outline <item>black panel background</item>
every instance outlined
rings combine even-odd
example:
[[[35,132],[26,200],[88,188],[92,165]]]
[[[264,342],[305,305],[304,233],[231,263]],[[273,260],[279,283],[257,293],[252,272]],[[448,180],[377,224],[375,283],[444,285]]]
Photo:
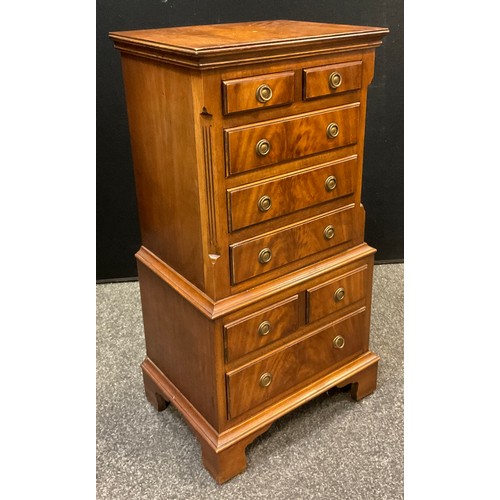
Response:
[[[97,279],[104,280],[135,277],[137,273],[134,255],[140,244],[140,240],[127,118],[119,54],[108,37],[110,31],[262,20],[283,19],[388,27],[391,32],[376,53],[375,76],[369,90],[364,161],[364,175],[362,199],[367,213],[365,240],[377,249],[376,261],[403,260],[403,118],[403,1],[343,0],[256,0],[244,2],[232,0],[98,0],[97,5],[96,83],[97,87],[96,159],[97,191],[96,222],[97,232],[96,265]]]

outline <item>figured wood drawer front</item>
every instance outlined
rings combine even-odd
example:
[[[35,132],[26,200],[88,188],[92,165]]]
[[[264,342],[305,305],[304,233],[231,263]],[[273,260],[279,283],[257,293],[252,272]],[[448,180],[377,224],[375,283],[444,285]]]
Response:
[[[298,296],[296,295],[288,299],[256,313],[231,323],[225,326],[226,354],[226,361],[229,362],[257,349],[265,346],[297,330],[299,322]]]
[[[357,142],[359,103],[353,103],[345,106],[285,119],[275,120],[252,126],[237,127],[225,131],[228,173],[234,174],[277,163],[353,144]]]
[[[366,351],[368,347],[368,333],[366,329],[366,311],[363,307],[355,313],[316,331],[311,335],[256,362],[227,374],[229,418],[233,418],[276,396],[293,387],[306,381],[330,368],[334,368],[338,364]]]
[[[343,308],[363,299],[366,295],[367,271],[366,265],[348,274],[322,284],[316,287],[307,290],[307,312],[308,322],[313,322],[337,311]]]
[[[304,69],[304,98],[309,99],[317,97],[331,95],[361,88],[362,74],[362,61],[354,61],[356,62],[342,63],[325,66]]]
[[[254,224],[352,194],[355,190],[356,182],[357,160],[355,156],[351,158],[325,164],[313,169],[291,175],[286,175],[245,187],[228,190],[230,209],[230,226],[232,231]]]
[[[242,111],[275,106],[292,103],[294,97],[294,71],[287,72],[223,81],[224,113],[228,114]]]
[[[354,205],[349,205],[338,210],[292,225],[287,228],[231,245],[231,261],[233,284],[237,283],[295,261],[312,254],[328,249],[352,239],[353,229]]]

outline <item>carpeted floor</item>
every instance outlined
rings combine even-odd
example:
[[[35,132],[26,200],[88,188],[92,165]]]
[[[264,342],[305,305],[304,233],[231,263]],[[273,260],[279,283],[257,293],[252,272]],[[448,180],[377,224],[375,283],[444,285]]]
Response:
[[[160,414],[146,401],[143,391],[140,364],[145,354],[138,283],[97,284],[97,320],[96,439],[97,471],[96,498],[124,500],[147,499],[229,499],[233,500],[259,498],[271,500],[317,499],[348,500],[403,499],[403,264],[375,265],[371,339],[371,349],[380,355],[378,387],[375,393],[359,402],[353,402],[348,393],[340,392],[321,396],[279,420],[247,448],[248,469],[222,486],[217,485],[202,465],[198,442],[172,404]]]

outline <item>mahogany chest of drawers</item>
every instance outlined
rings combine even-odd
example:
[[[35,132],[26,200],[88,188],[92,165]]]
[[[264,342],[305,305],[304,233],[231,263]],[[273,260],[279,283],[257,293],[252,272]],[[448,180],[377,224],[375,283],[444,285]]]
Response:
[[[142,366],[146,397],[160,411],[170,402],[177,407],[200,441],[204,465],[218,482],[225,482],[246,467],[245,447],[281,416],[332,387],[351,385],[351,395],[358,400],[375,390],[378,356],[369,350],[370,310],[374,250],[364,242],[364,210],[361,203],[362,168],[367,88],[373,76],[375,51],[388,29],[291,21],[273,21],[118,32],[109,34],[121,54],[128,113],[142,242],[137,257],[147,354]]]

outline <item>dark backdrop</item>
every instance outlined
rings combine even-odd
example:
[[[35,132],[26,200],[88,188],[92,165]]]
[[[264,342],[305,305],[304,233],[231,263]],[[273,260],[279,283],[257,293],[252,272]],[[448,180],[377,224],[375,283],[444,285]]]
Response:
[[[362,199],[367,213],[365,240],[377,249],[376,261],[402,260],[403,256],[403,0],[259,0],[97,0],[97,148],[96,152],[97,184],[96,224],[97,228],[97,278],[103,280],[133,277],[137,275],[134,255],[140,244],[133,172],[119,53],[108,38],[108,32],[114,31],[204,24],[280,19],[388,27],[391,32],[376,53],[375,76],[369,90],[364,160],[364,175]]]

